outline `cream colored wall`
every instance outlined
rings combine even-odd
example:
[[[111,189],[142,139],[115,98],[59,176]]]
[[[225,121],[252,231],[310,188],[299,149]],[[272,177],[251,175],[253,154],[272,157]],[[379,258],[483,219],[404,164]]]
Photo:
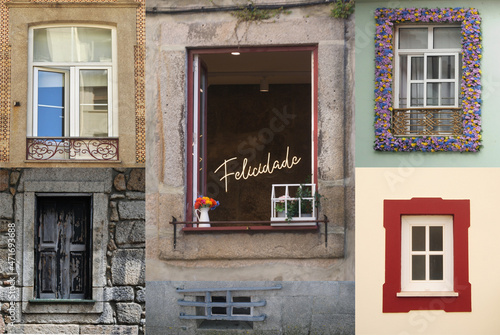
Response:
[[[78,4],[72,3],[60,4],[56,7],[52,4],[40,4],[26,3],[14,1],[9,3],[10,41],[12,48],[12,62],[11,73],[12,83],[11,90],[12,106],[14,101],[20,101],[20,107],[12,107],[10,141],[11,162],[1,165],[20,167],[75,167],[80,166],[84,167],[121,166],[136,166],[135,143],[135,92],[134,69],[134,46],[136,42],[136,11],[138,4],[132,1],[122,2],[114,4]],[[90,163],[58,162],[25,162],[26,157],[26,132],[28,101],[28,31],[29,25],[42,25],[49,23],[66,23],[103,24],[116,27],[117,37],[117,56],[118,77],[116,81],[118,85],[118,127],[120,155],[120,163],[102,163],[94,162]]]
[[[493,335],[500,333],[500,289],[498,282],[500,271],[498,264],[500,253],[500,219],[497,211],[500,206],[500,168],[413,168],[422,164],[409,157],[399,168],[356,168],[356,334],[361,335],[405,335],[414,334],[437,335]],[[385,230],[383,226],[383,199],[410,199],[414,197],[440,197],[444,199],[470,199],[471,209],[471,221],[469,231],[469,281],[472,287],[472,313],[446,313],[442,311],[412,311],[408,313],[382,313],[382,288],[385,278]]]

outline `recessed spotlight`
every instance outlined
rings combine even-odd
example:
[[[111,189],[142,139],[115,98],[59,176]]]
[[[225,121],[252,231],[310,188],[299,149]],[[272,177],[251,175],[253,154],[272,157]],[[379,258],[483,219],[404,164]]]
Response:
[[[231,55],[236,55],[234,56],[240,55],[240,52],[236,51],[232,52],[231,51]]]

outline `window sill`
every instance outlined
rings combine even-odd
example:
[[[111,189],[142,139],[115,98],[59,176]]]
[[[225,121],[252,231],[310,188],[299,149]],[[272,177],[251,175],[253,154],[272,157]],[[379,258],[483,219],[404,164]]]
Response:
[[[458,292],[448,291],[406,291],[404,292],[400,292],[396,293],[397,298],[398,297],[458,297],[459,293]]]
[[[27,301],[29,302],[27,303],[46,304],[52,304],[56,303],[65,304],[92,304],[97,302],[96,300],[82,299],[31,299]]]
[[[295,225],[283,226],[230,226],[208,227],[186,227],[182,228],[183,232],[209,233],[224,232],[245,232],[254,231],[258,232],[289,231],[314,231],[319,229],[319,225],[301,225],[293,224]]]

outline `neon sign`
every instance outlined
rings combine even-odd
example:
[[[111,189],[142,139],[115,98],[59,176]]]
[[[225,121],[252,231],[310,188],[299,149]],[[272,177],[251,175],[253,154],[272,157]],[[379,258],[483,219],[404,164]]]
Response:
[[[233,157],[229,159],[225,159],[223,163],[213,172],[216,173],[222,168],[224,169],[224,174],[220,181],[224,180],[225,186],[225,190],[227,193],[228,183],[228,178],[233,175],[236,180],[244,179],[245,180],[251,177],[256,177],[262,174],[272,174],[276,170],[280,170],[285,168],[290,169],[301,161],[301,157],[293,156],[290,161],[289,156],[289,147],[287,147],[285,160],[281,161],[276,159],[271,165],[271,153],[269,152],[267,156],[267,161],[265,164],[259,163],[259,165],[253,167],[250,165],[248,165],[248,159],[244,157],[241,167],[241,171],[232,172],[228,172],[228,163],[237,159],[237,157]]]

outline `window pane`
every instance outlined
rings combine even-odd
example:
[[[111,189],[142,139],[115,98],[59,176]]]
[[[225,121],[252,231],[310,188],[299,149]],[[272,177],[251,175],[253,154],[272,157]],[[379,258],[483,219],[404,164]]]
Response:
[[[443,106],[451,106],[455,104],[455,83],[442,83],[441,86],[441,100],[440,105]]]
[[[34,36],[34,45],[33,60],[36,62],[68,62],[72,60],[71,36],[72,34],[71,27],[60,27],[56,28],[42,28],[33,30]]]
[[[430,280],[442,280],[443,278],[443,255],[430,255]]]
[[[75,54],[76,58],[74,61],[79,62],[110,62],[112,58],[111,55],[111,30],[107,29],[87,27],[77,27],[75,34],[75,46],[76,50]]]
[[[429,247],[430,247],[429,251],[443,251],[443,227],[439,226],[433,226],[429,227],[429,236],[430,242]]]
[[[441,60],[441,74],[440,78],[445,79],[454,79],[455,77],[455,57],[453,56],[443,56],[439,57]],[[431,57],[434,58],[436,57]]]
[[[438,106],[439,104],[439,83],[428,83],[427,86],[427,105],[430,106]]]
[[[416,226],[412,227],[412,251],[425,251],[425,227],[423,226]]]
[[[423,106],[423,84],[419,83],[420,84],[411,84],[411,102],[410,106],[414,107]]]
[[[425,255],[412,255],[412,280],[425,280]]]
[[[39,137],[59,137],[64,136],[64,73],[43,71],[38,71],[38,100],[37,104],[38,114],[38,123],[37,132]]]
[[[423,80],[424,78],[424,58],[422,57],[412,57],[411,60],[411,80]]]
[[[108,81],[108,70],[80,70],[80,136],[85,137],[104,137],[108,136],[108,89],[107,85]]]
[[[434,28],[434,49],[451,48],[461,48],[461,27],[441,27],[439,28]]]
[[[428,28],[403,28],[399,30],[400,35],[399,40],[399,49],[428,49]]]
[[[34,47],[33,60],[36,62],[110,62],[112,58],[111,29],[88,27],[52,27],[50,28],[42,28],[34,30]]]
[[[440,57],[438,56],[431,56],[427,58],[427,79],[439,79],[439,65]]]
[[[400,77],[399,84],[400,82],[399,93],[399,108],[403,108],[407,107],[407,78],[408,80],[407,73],[407,57],[408,56],[404,55],[400,57],[400,67],[399,65],[400,71]]]

